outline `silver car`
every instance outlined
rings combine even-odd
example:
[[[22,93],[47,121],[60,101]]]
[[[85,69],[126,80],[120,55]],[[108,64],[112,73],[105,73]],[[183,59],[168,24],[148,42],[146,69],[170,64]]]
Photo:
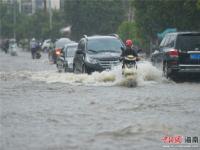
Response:
[[[66,44],[62,50],[62,52],[61,56],[58,57],[57,62],[57,67],[59,72],[63,72],[61,71],[68,72],[72,72],[73,70],[73,61],[75,53],[77,49],[78,43],[69,43],[71,44]]]

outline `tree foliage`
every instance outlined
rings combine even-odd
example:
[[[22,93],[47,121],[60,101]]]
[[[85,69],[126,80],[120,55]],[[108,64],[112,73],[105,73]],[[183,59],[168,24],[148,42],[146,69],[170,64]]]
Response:
[[[161,1],[155,0],[134,0],[133,4],[135,8],[135,20],[137,24],[140,28],[139,29],[141,34],[146,38],[150,40],[151,39],[156,38],[156,33],[161,32],[167,28],[176,28],[179,30],[199,30],[200,28],[200,10],[198,10],[197,5],[198,0],[165,0]]]
[[[1,1],[3,0],[0,0],[0,28],[1,36],[3,36],[12,37],[14,32],[13,31],[14,24],[13,17],[13,10],[14,10],[12,6],[13,5],[6,5]]]
[[[200,9],[200,0],[198,0],[197,3],[197,8]]]
[[[150,41],[154,41],[157,37],[157,33],[164,31],[167,28],[176,28],[179,30],[200,30],[200,0],[65,0],[64,11],[53,11],[52,28],[50,28],[49,21],[49,14],[43,10],[39,11],[32,15],[20,13],[11,5],[6,4],[5,1],[0,0],[0,26],[1,36],[8,38],[12,38],[15,30],[17,39],[26,38],[31,38],[33,37],[41,39],[50,38],[56,38],[60,37],[59,30],[63,27],[70,25],[72,26],[72,39],[79,40],[81,36],[85,34],[89,35],[98,34],[106,34],[118,32],[123,40],[130,38],[137,44],[144,45],[143,41],[147,41],[146,46]],[[132,15],[132,10],[134,11],[134,20],[129,19],[129,22],[126,21],[127,14]],[[16,16],[16,23],[15,25],[13,19],[14,13]],[[131,10],[128,8],[133,7]]]
[[[114,32],[116,32],[119,25],[123,20],[124,18],[124,10],[122,6],[122,0],[75,0],[71,1],[65,1],[65,13],[68,24],[72,26],[72,35],[74,39],[78,39],[84,34],[90,35],[95,34],[106,34]]]
[[[0,25],[1,37],[6,38],[13,38],[14,36],[14,31],[16,34],[16,38],[18,39],[29,38],[29,39],[34,37],[38,39],[55,38],[59,38],[60,34],[59,30],[63,27],[65,26],[65,22],[63,14],[61,11],[54,10],[52,13],[52,28],[50,28],[49,15],[49,13],[43,10],[37,11],[35,14],[29,15],[23,13],[19,13],[17,4],[8,3],[0,1]],[[14,15],[16,18],[16,22],[14,25]]]
[[[124,21],[119,27],[118,30],[118,32],[117,32],[123,41],[125,41],[127,39],[131,39],[133,40],[135,44],[140,45],[140,41],[138,35],[138,28],[135,22]]]

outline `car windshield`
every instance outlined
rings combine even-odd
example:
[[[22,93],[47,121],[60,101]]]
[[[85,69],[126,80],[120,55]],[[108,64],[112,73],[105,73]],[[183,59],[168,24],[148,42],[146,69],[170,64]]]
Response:
[[[179,35],[177,41],[177,49],[179,49],[183,51],[192,51],[196,49],[200,50],[200,34],[197,34],[193,35]]]
[[[88,51],[93,52],[93,53],[96,52],[121,52],[121,49],[122,45],[121,41],[115,38],[100,38],[96,39],[90,39],[88,42],[88,46],[87,44]]]
[[[69,48],[68,46],[66,50],[67,52],[65,56],[66,57],[74,57],[75,53],[77,49],[77,46],[70,46]]]

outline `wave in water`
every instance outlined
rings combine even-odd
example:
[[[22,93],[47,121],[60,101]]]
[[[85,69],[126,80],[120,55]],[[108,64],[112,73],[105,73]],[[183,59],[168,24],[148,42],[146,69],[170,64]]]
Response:
[[[29,79],[36,81],[42,81],[48,83],[66,83],[74,85],[82,85],[103,86],[113,86],[115,85],[131,87],[142,86],[148,84],[158,83],[164,81],[162,80],[166,80],[162,77],[162,72],[153,66],[150,62],[145,61],[143,62],[139,62],[138,64],[138,68],[134,70],[125,70],[123,76],[121,66],[118,66],[109,71],[97,72],[92,73],[91,75],[85,74],[63,73],[59,73],[54,70],[50,71],[26,71],[4,72],[0,72],[0,81],[5,80],[3,81],[10,80],[22,79],[20,80]]]
[[[48,83],[66,83],[71,84],[88,85],[92,85],[96,86],[101,85],[111,86],[115,85],[130,86],[134,87],[136,86],[140,86],[151,83],[155,83],[163,81],[162,72],[157,69],[153,66],[152,66],[150,62],[145,61],[145,62],[138,63],[138,69],[136,70],[131,70],[131,73],[130,72],[130,70],[126,70],[123,76],[121,66],[114,67],[112,71],[95,72],[90,75],[86,74],[63,73],[59,73],[54,71],[48,71],[38,72],[34,73],[31,77],[33,80],[44,81]],[[130,74],[132,74],[127,76],[125,75]]]

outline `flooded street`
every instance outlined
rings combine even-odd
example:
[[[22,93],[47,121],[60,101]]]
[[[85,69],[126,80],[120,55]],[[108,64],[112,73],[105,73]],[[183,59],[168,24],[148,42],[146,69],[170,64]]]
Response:
[[[200,137],[200,83],[192,82],[188,82],[176,83],[163,78],[162,73],[147,62],[142,62],[138,67],[135,79],[125,80],[121,74],[120,66],[109,72],[95,73],[91,75],[85,75],[69,73],[58,73],[55,65],[49,64],[46,53],[42,55],[42,59],[32,61],[30,53],[23,52],[19,53],[19,56],[13,57],[0,52],[0,111],[1,119],[0,124],[1,146],[0,150],[145,150],[143,149],[153,150],[168,149],[162,147],[167,145],[161,139],[166,136],[181,136]],[[134,83],[134,87],[128,87],[130,83]],[[195,145],[198,147],[188,149],[199,149],[199,145]],[[172,148],[175,149],[186,149],[188,148]]]

